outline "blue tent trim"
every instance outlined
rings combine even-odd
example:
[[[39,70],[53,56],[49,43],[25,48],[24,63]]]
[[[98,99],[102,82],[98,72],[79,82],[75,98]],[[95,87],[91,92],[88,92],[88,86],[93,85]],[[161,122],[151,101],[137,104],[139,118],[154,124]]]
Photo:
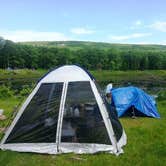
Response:
[[[149,95],[142,90],[138,88],[133,86],[129,86],[129,87],[116,88],[116,89],[111,90],[112,95],[112,99],[117,111],[118,115],[118,117],[124,116],[125,114],[129,109],[129,108],[133,107],[138,111],[139,111],[143,114],[147,116],[156,118],[160,118],[160,116],[158,112],[156,107],[156,103],[153,97]]]

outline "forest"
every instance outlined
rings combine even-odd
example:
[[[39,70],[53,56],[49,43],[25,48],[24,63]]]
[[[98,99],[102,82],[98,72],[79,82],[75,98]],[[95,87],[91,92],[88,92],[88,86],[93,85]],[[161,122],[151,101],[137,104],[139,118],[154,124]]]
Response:
[[[0,68],[3,69],[9,68],[16,69],[28,68],[29,69],[47,69],[52,68],[56,66],[68,64],[79,64],[84,67],[91,70],[159,70],[166,70],[166,46],[158,45],[134,45],[112,44],[106,43],[84,42],[75,41],[53,42],[28,42],[16,43],[9,40],[5,40],[2,38],[0,38]]]

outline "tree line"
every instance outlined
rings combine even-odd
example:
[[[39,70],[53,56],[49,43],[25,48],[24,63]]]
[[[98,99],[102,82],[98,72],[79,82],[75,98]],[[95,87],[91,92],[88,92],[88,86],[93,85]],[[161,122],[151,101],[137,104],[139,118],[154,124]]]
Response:
[[[166,51],[137,49],[127,49],[122,50],[113,48],[108,49],[94,48],[89,47],[85,49],[86,48],[81,48],[77,50],[73,50],[69,48],[63,47],[49,47],[39,46],[25,45],[6,40],[4,45],[4,42],[0,42],[0,68],[4,69],[9,68],[21,68],[36,69],[40,68],[47,69],[57,66],[67,64],[79,64],[84,67],[88,69],[94,70],[98,69],[109,70],[141,70],[166,69]]]

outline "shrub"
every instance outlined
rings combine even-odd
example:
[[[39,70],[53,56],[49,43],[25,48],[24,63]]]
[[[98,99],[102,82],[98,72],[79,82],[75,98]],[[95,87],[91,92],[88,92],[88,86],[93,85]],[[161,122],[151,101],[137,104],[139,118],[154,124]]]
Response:
[[[19,94],[22,96],[26,96],[29,95],[32,89],[29,85],[27,85],[23,86],[23,87]]]
[[[3,85],[1,86],[0,87],[0,98],[12,97],[14,93],[10,88],[4,85]]]
[[[158,100],[166,100],[166,90],[162,90],[164,91],[159,92],[158,96]]]

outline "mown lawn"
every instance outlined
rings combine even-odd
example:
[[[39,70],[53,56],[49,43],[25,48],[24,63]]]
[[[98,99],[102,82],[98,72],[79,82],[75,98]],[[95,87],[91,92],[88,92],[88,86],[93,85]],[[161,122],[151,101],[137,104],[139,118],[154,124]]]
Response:
[[[128,138],[128,142],[124,149],[124,154],[117,156],[111,154],[103,153],[91,155],[86,154],[86,155],[67,154],[55,155],[49,155],[45,154],[45,155],[29,153],[21,153],[9,151],[0,151],[0,166],[45,166],[54,165],[58,166],[71,165],[90,166],[94,165],[97,166],[106,165],[104,166],[111,165],[124,165],[139,166],[143,165],[148,166],[150,165],[155,166],[162,166],[166,165],[166,100],[158,101],[158,110],[161,115],[161,119],[146,118],[138,118],[134,119],[128,118],[121,118],[120,120],[124,127]],[[7,117],[9,117],[15,105],[16,105],[22,100],[15,97],[5,99],[0,99],[0,108],[3,108]],[[5,125],[9,119],[6,120],[0,123],[0,127]]]

